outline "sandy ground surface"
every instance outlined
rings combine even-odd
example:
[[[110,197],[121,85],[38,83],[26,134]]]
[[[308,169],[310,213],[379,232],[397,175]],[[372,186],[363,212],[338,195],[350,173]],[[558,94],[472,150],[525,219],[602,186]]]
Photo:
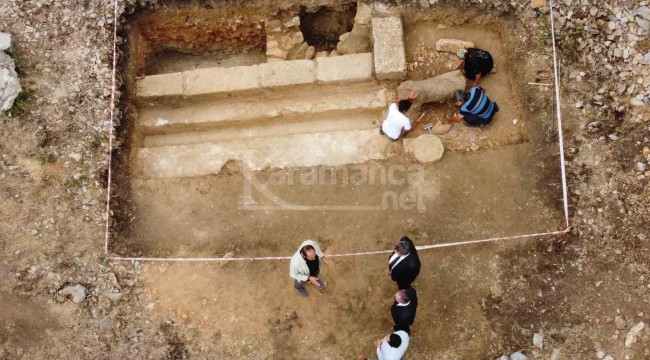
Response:
[[[312,289],[309,300],[293,296],[286,263],[189,264],[104,262],[103,245],[108,94],[112,8],[105,2],[91,0],[86,2],[0,3],[0,30],[13,32],[22,84],[32,94],[24,110],[0,115],[0,277],[0,358],[15,359],[146,359],[177,359],[252,358],[256,359],[353,358],[372,351],[373,342],[390,328],[389,308],[393,285],[386,276],[384,256],[340,259],[323,273],[330,286],[322,293]],[[560,359],[593,359],[609,355],[615,359],[646,359],[650,354],[648,329],[650,278],[649,259],[648,177],[636,170],[648,141],[647,107],[629,107],[631,94],[611,95],[627,78],[618,78],[622,71],[636,72],[631,62],[611,57],[610,74],[589,65],[587,56],[596,56],[588,46],[582,53],[571,49],[577,38],[605,42],[599,34],[562,32],[562,80],[572,233],[567,237],[425,251],[421,254],[424,271],[416,282],[421,299],[408,357],[415,359],[490,359],[521,350],[531,359],[548,359],[557,350]],[[562,227],[556,143],[552,135],[550,92],[522,84],[535,78],[527,71],[517,77],[524,91],[530,142],[471,153],[451,153],[424,174],[438,187],[427,187],[426,211],[391,211],[369,217],[351,213],[329,217],[322,214],[252,214],[237,211],[233,203],[243,186],[236,168],[217,178],[185,180],[175,192],[169,184],[141,183],[130,193],[116,195],[113,213],[116,219],[112,249],[118,253],[163,255],[288,254],[307,236],[317,239],[331,252],[390,246],[401,235],[408,234],[421,243]],[[546,30],[542,15],[529,11],[529,0],[506,5],[481,4],[484,13],[501,16],[514,33],[514,59],[520,63],[548,62],[550,48],[540,41]],[[316,190],[276,188],[288,200],[359,200],[348,187],[323,187]],[[590,2],[588,8],[577,7],[571,17],[607,27],[606,19],[616,18],[617,7],[639,5],[622,1],[613,5]],[[78,304],[56,293],[68,285],[82,284],[89,294]],[[465,1],[459,3],[458,16],[444,18],[449,27],[472,15]],[[198,225],[184,229],[165,219],[176,206],[179,226],[194,218]],[[633,345],[626,347],[624,342],[634,325],[646,323]],[[219,205],[218,212],[193,210],[185,204],[197,198],[202,206]],[[533,333],[544,333],[544,349],[532,345]],[[161,216],[147,218],[127,200]],[[645,36],[630,46],[650,52]],[[375,200],[380,192],[367,187],[362,195]],[[288,3],[261,3],[268,10]],[[586,100],[603,88],[600,99]],[[221,186],[233,192],[217,193]]]

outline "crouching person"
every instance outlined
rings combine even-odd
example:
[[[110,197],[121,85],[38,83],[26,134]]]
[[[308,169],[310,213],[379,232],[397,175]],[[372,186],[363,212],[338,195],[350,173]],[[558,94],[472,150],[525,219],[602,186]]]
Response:
[[[319,276],[321,269],[321,260],[327,264],[331,263],[329,259],[326,259],[317,242],[310,240],[305,240],[300,246],[297,251],[292,257],[290,261],[290,275],[294,280],[294,287],[300,296],[304,297],[308,297],[308,292],[304,289],[304,285],[310,283],[322,290],[326,285]]]
[[[456,115],[449,118],[448,121],[456,122],[460,122],[464,120],[467,125],[472,126],[483,126],[489,124],[492,120],[494,116],[499,110],[497,103],[490,100],[483,88],[476,86],[471,88],[468,92],[461,90],[457,90],[454,94],[455,99],[458,100],[458,104],[460,107],[460,115]]]

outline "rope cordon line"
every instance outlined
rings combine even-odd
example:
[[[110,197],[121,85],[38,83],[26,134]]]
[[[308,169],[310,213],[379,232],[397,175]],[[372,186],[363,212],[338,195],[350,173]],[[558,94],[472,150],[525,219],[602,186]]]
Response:
[[[106,207],[106,223],[105,228],[104,251],[107,260],[120,261],[158,261],[191,262],[238,261],[273,260],[289,260],[291,256],[249,257],[196,257],[192,258],[172,257],[132,257],[108,256],[108,249],[110,233],[110,207],[112,184],[112,163],[116,83],[117,45],[118,0],[114,0],[113,47],[113,54],[111,80],[111,93],[109,110],[110,116],[108,150],[109,157],[108,161]],[[553,0],[549,1],[550,10],[549,14],[550,18],[553,50],[555,96],[557,112],[557,123],[559,140],[564,212],[566,226],[564,230],[493,238],[416,246],[417,250],[424,250],[492,242],[557,235],[566,235],[570,230],[569,221],[568,200],[564,150],[560,101],[560,89],[553,14]],[[330,257],[349,257],[391,253],[394,250],[379,250],[362,252],[335,254],[326,255]]]
[[[200,257],[193,258],[171,257],[123,257],[116,256],[107,258],[108,260],[123,261],[161,261],[184,262],[209,262],[232,261],[245,261],[268,260],[290,260],[290,256],[253,257]],[[439,248],[450,247],[508,240],[539,237],[557,235],[563,235],[569,232],[570,228],[563,230],[531,234],[502,237],[497,237],[478,240],[474,240],[446,243],[441,243],[428,245],[416,246],[416,250],[425,250]],[[361,256],[392,253],[394,250],[380,250],[376,251],[358,252],[353,253],[331,254],[325,255],[328,257],[346,257]]]
[[[566,167],[564,150],[563,139],[562,119],[561,112],[560,89],[560,82],[559,77],[555,35],[553,9],[554,9],[553,0],[550,0],[549,4],[550,8],[549,14],[551,26],[554,72],[555,95],[556,99],[557,117],[558,135],[559,139],[560,157],[562,179],[563,199],[564,211],[566,226],[569,227],[568,195],[566,176]]]
[[[114,120],[115,105],[116,83],[117,46],[117,33],[118,11],[118,0],[114,0],[113,40],[113,53],[111,79],[111,92],[109,109],[110,117],[109,125],[108,156],[107,186],[106,205],[106,221],[105,228],[104,251],[105,255],[108,256],[108,247],[110,231],[110,209],[112,180],[112,158],[113,142]]]

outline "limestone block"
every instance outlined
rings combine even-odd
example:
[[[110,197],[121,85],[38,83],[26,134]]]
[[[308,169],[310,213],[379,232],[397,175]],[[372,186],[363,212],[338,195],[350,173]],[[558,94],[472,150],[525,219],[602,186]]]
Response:
[[[315,75],[314,62],[310,60],[292,60],[279,62],[265,63],[259,65],[259,82],[263,88],[286,86],[313,83],[315,79]]]
[[[459,50],[465,48],[470,48],[474,47],[474,43],[469,41],[465,41],[456,39],[441,39],[436,42],[436,51],[455,53]]]
[[[151,98],[171,96],[183,96],[183,75],[180,73],[173,73],[147,76],[137,81],[136,88],[136,96],[141,99],[146,98]]]
[[[316,66],[316,81],[325,83],[334,82],[359,81],[372,79],[373,69],[373,62],[372,53],[363,53],[361,54],[352,54],[333,57],[320,57],[315,60]]]
[[[429,134],[421,135],[414,139],[405,139],[404,143],[405,151],[413,154],[417,161],[423,163],[435,162],[441,159],[444,153],[444,147],[441,140],[437,136]]]
[[[328,51],[319,51],[321,52],[317,52],[315,55],[316,58],[323,57],[327,57],[328,55]]]
[[[394,16],[383,18],[372,18],[372,39],[374,58],[374,66],[377,79],[382,80],[399,80],[404,78],[407,74],[402,22],[399,17]]]
[[[210,68],[187,71],[183,73],[183,85],[184,89],[183,94],[189,96],[215,94],[224,94],[259,89],[260,87],[259,79],[260,75],[260,68],[257,64],[252,66],[241,66],[225,68]]]

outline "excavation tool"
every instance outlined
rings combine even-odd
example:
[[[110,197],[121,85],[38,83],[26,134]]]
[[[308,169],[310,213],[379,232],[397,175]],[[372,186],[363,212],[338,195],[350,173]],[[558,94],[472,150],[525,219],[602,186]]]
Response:
[[[423,125],[424,129],[428,130],[429,134],[433,134],[432,133],[433,124],[432,123],[428,123]]]
[[[427,114],[427,113],[425,110],[420,117],[413,123],[412,127],[413,127],[420,123],[420,122]]]

